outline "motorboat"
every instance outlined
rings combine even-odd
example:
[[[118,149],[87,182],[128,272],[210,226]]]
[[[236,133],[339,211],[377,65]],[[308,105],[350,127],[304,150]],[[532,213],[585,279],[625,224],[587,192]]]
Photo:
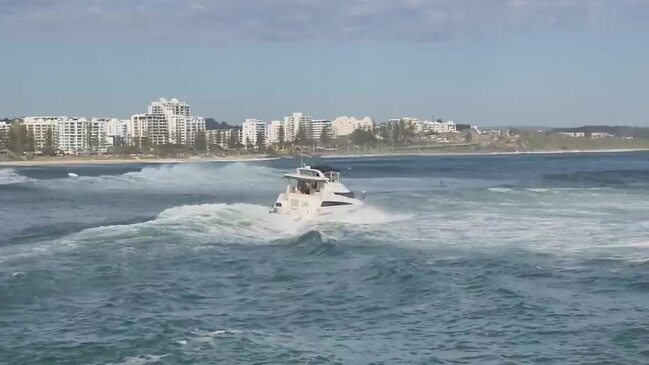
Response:
[[[358,196],[341,183],[340,171],[328,166],[304,166],[296,169],[296,172],[283,175],[288,181],[286,190],[280,194],[270,212],[274,213],[307,217],[316,217],[329,215],[342,212],[348,212],[356,210],[363,206],[363,201],[366,195],[364,191]]]

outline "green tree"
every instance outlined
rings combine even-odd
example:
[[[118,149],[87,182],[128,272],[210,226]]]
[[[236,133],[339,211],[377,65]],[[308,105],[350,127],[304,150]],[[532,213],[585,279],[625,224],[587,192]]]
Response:
[[[286,139],[285,125],[280,125],[279,130],[279,134],[278,138],[281,145],[282,144],[285,142],[287,142]]]
[[[152,145],[151,140],[147,137],[141,137],[139,140],[139,149],[141,153],[148,153],[151,151]]]
[[[17,154],[21,156],[23,152],[34,152],[35,148],[34,138],[28,132],[26,127],[18,123],[13,123],[9,128],[7,135],[7,140],[6,145],[8,149]]]
[[[265,144],[264,137],[263,133],[259,132],[256,136],[256,149],[261,152],[262,150],[263,152],[265,148]]]
[[[389,138],[389,132],[387,127],[385,126],[380,126],[379,129],[379,135],[385,143],[386,142],[387,142]]]
[[[395,125],[392,125],[392,137],[393,143],[400,143],[402,136],[403,125],[403,121],[401,121]]]
[[[404,128],[402,132],[402,136],[404,144],[404,145],[409,143],[416,135],[415,129],[415,125],[413,123],[409,123],[406,125],[404,125]]]
[[[246,137],[246,142],[245,146],[247,150],[251,150],[255,147],[254,146],[251,141],[249,137]]]
[[[305,128],[301,127],[299,127],[296,136],[296,143],[300,146],[305,146],[309,144],[308,142]]]
[[[320,143],[323,145],[328,145],[331,141],[331,130],[329,126],[324,126],[326,127],[323,127],[320,137]]]
[[[376,143],[376,138],[372,132],[367,131],[360,129],[356,129],[350,136],[351,141],[356,145],[363,146],[374,146]]]
[[[240,143],[237,134],[232,131],[231,132],[227,141],[227,148],[231,150],[234,150],[240,148]],[[223,130],[221,133],[225,133]]]
[[[207,144],[206,133],[204,130],[200,130],[196,133],[194,145],[196,151],[199,152],[203,152],[207,151]]]

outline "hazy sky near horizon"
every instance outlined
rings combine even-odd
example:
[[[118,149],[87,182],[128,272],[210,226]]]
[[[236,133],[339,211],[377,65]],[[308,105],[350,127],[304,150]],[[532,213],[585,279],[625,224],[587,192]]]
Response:
[[[378,121],[398,116],[436,117],[480,125],[531,125],[628,124],[649,126],[649,0],[196,0],[0,0],[0,117],[32,115],[60,115],[125,117],[145,111],[149,102],[161,96],[176,97],[191,104],[194,114],[239,123],[245,118],[278,119],[296,110],[321,118],[332,118],[340,115],[369,116]]]

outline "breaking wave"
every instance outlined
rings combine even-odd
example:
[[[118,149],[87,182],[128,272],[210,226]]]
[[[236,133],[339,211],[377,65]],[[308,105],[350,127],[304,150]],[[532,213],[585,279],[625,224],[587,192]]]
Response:
[[[386,223],[409,219],[408,215],[391,215],[377,208],[365,207],[356,212],[327,217],[320,220],[315,220],[269,213],[269,207],[252,204],[238,203],[234,204],[215,204],[185,205],[164,210],[154,219],[146,222],[131,224],[90,228],[65,238],[66,241],[80,242],[91,241],[135,240],[147,236],[176,236],[191,239],[202,244],[227,243],[266,244],[299,237],[312,231],[316,231],[334,237],[339,225],[351,229],[356,228],[360,230],[367,226],[377,228]]]
[[[49,189],[60,190],[72,190],[80,188],[105,191],[116,190],[120,191],[129,190],[153,189],[160,190],[178,190],[200,192],[223,190],[237,188],[241,190],[253,186],[260,188],[271,185],[276,191],[283,171],[268,167],[237,162],[226,164],[213,164],[201,163],[193,164],[189,163],[149,166],[143,167],[140,171],[130,172],[118,175],[80,176],[72,178],[68,177],[57,179],[37,180],[37,184]]]
[[[23,183],[32,181],[32,179],[28,177],[22,175],[12,168],[6,169],[0,169],[0,185],[6,185],[19,183]]]

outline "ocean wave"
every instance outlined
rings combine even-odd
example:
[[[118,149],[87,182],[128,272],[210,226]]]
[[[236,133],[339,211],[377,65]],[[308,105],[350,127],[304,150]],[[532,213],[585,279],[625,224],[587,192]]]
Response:
[[[275,190],[282,182],[280,178],[282,171],[270,167],[254,165],[242,162],[224,164],[193,163],[144,166],[140,171],[128,172],[118,175],[80,176],[72,178],[68,176],[58,179],[38,180],[39,186],[55,190],[68,190],[85,189],[107,191],[133,191],[147,189],[182,191],[201,193],[209,192],[214,193],[231,190],[260,189],[271,188]]]
[[[610,170],[588,171],[575,171],[566,173],[554,174],[547,174],[543,176],[543,181],[548,184],[562,186],[591,187],[622,187],[645,186],[649,183],[649,170],[630,170]]]
[[[20,174],[19,172],[12,168],[6,169],[0,169],[0,185],[5,185],[21,183],[29,182],[34,181],[30,178]]]
[[[162,363],[164,358],[171,356],[170,354],[156,355],[150,354],[143,355],[128,357],[124,358],[122,362],[116,363],[108,363],[108,365],[139,365],[154,364],[158,364]]]
[[[69,236],[64,240],[76,242],[119,239],[136,240],[144,236],[162,236],[176,235],[193,238],[197,242],[208,244],[216,242],[229,243],[265,244],[298,238],[312,231],[334,233],[336,224],[351,227],[373,226],[408,219],[410,215],[389,214],[375,207],[364,207],[357,211],[315,219],[308,219],[269,213],[269,207],[251,204],[237,203],[235,204],[212,204],[186,205],[170,208],[163,211],[153,220],[127,225],[121,225],[90,228]]]

